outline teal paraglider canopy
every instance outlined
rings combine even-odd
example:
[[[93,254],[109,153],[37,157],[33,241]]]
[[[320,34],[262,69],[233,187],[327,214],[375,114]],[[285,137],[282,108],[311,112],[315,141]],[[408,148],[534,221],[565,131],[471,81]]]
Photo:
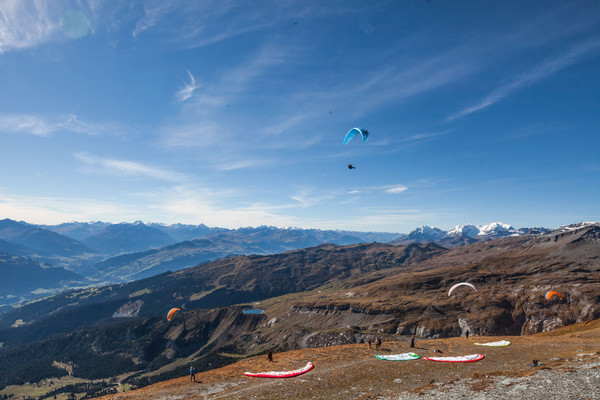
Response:
[[[366,129],[360,128],[352,128],[346,135],[344,139],[343,144],[345,145],[355,136],[359,134],[363,135],[362,136],[363,142],[366,142],[368,138],[369,134],[369,133]]]

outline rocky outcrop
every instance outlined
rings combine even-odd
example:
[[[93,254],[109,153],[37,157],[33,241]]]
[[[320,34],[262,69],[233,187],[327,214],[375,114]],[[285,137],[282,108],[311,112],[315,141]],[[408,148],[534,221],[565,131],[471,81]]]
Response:
[[[144,303],[142,300],[135,300],[137,301],[127,303],[122,306],[116,311],[112,315],[113,318],[130,318],[138,316],[139,313]]]

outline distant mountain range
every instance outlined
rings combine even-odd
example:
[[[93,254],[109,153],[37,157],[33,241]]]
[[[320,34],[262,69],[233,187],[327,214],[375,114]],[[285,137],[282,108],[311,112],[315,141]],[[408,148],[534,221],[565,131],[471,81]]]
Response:
[[[77,282],[76,286],[93,284],[123,282],[144,278],[168,271],[174,271],[232,255],[271,254],[328,243],[343,245],[370,241],[387,242],[402,235],[395,233],[328,231],[314,229],[278,228],[266,226],[235,229],[211,228],[204,225],[124,223],[114,224],[103,222],[77,222],[54,225],[37,225],[5,219],[0,221],[0,252],[29,259],[34,264],[68,269],[85,277],[83,283],[80,278],[61,281],[53,288],[49,280],[45,290],[65,289],[64,283]],[[0,305],[35,297],[34,293],[26,294],[24,285],[19,291],[5,292],[0,288]],[[20,269],[13,268],[11,273],[19,280]]]
[[[548,233],[547,228],[524,228],[516,229],[500,222],[482,226],[468,225],[457,226],[448,231],[423,225],[406,235],[400,233],[368,232],[291,228],[278,228],[270,226],[248,227],[236,229],[216,228],[199,225],[146,223],[140,222],[115,224],[104,222],[74,222],[55,225],[37,225],[5,219],[0,221],[0,252],[30,259],[31,263],[51,267],[61,267],[86,277],[60,281],[54,288],[49,283],[44,290],[60,290],[73,281],[78,286],[89,284],[105,284],[134,281],[169,271],[175,271],[229,256],[246,255],[268,255],[330,243],[337,245],[347,245],[369,242],[389,243],[395,245],[432,242],[444,247],[449,248],[501,237]],[[24,285],[17,295],[0,290],[0,297],[5,301],[30,298],[36,294],[26,295]],[[19,274],[19,269],[12,269],[12,274]]]
[[[383,243],[363,243],[340,246],[326,244],[269,255],[246,255],[224,258],[175,272],[161,274],[133,282],[67,291],[0,314],[0,386],[36,382],[68,374],[57,367],[56,361],[72,367],[73,377],[91,380],[118,376],[137,386],[183,375],[191,363],[202,369],[211,369],[249,355],[264,354],[269,348],[277,351],[358,342],[373,334],[396,338],[400,335],[412,335],[429,338],[458,337],[466,331],[482,336],[530,334],[600,317],[600,223],[582,223],[563,227],[548,233],[514,234],[506,227],[499,226],[478,232],[505,232],[504,237],[448,248],[432,243],[395,246]],[[477,287],[477,292],[465,286],[448,296],[448,289],[458,282],[469,282]],[[546,299],[544,295],[549,290],[559,291],[564,298]],[[174,319],[167,322],[166,313],[172,307],[180,308]],[[270,238],[282,232],[272,227],[273,232],[249,233]],[[257,315],[244,314],[244,308],[260,308],[265,313]],[[250,243],[246,232],[237,232]]]
[[[522,228],[516,229],[509,225],[499,222],[495,222],[487,225],[462,225],[456,226],[447,231],[442,230],[438,228],[427,226],[422,226],[414,230],[407,235],[401,237],[391,242],[393,244],[400,245],[414,243],[422,243],[433,242],[445,247],[453,247],[460,246],[481,241],[485,241],[510,236],[533,235],[545,234],[551,232],[551,229],[541,227],[533,228]]]
[[[19,222],[8,219],[0,220],[0,239],[18,245],[23,246],[23,250],[28,249],[35,252],[41,256],[54,256],[71,257],[77,255],[94,252],[93,250],[84,244],[74,239],[40,227],[23,222]]]
[[[75,222],[56,225],[41,225],[40,228],[74,239],[107,258],[128,253],[142,252],[200,238],[210,238],[218,242],[228,242],[237,249],[230,254],[251,254],[255,250],[240,248],[239,242],[254,243],[257,254],[264,254],[304,247],[308,247],[323,243],[346,244],[370,241],[387,242],[403,235],[399,233],[366,232],[289,228],[278,228],[270,226],[248,227],[236,229],[211,228],[202,224],[198,225],[146,223],[138,221],[133,223],[112,224],[103,222]],[[3,239],[1,228],[4,221],[0,221],[0,239]],[[23,224],[14,221],[10,221],[15,224]]]
[[[266,255],[315,246],[326,243],[341,245],[355,244],[367,241],[375,241],[370,239],[391,239],[397,234],[330,231],[296,229],[281,229],[273,227],[263,226],[256,228],[242,228],[234,230],[224,230],[206,235],[205,237],[189,240],[158,248],[136,253],[130,253],[110,258],[95,264],[87,271],[87,275],[95,279],[106,282],[119,282],[130,281],[144,278],[168,271],[174,271],[193,266],[210,261],[234,255]]]
[[[39,295],[46,295],[54,293],[58,290],[76,286],[87,285],[88,281],[85,277],[60,267],[50,267],[26,257],[17,256],[5,253],[0,251],[0,299],[0,305],[14,303],[28,297],[32,292]]]

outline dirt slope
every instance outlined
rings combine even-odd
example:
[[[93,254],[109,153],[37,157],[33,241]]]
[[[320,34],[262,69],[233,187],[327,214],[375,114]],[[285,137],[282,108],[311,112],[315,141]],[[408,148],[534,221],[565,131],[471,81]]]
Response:
[[[310,348],[275,354],[273,363],[269,363],[265,356],[252,357],[225,367],[196,374],[197,383],[190,382],[187,376],[128,392],[104,396],[102,400],[165,399],[399,399],[416,395],[433,396],[434,391],[464,382],[468,383],[467,390],[483,396],[498,377],[518,378],[548,372],[560,373],[564,382],[568,381],[570,372],[579,364],[600,365],[600,319],[591,322],[572,325],[550,332],[525,336],[481,337],[417,340],[415,349],[410,349],[407,337],[385,337],[381,350],[369,349],[368,344],[357,344],[319,348]],[[403,362],[383,361],[375,358],[375,354],[393,354],[406,352],[413,350],[423,357],[439,355],[449,356],[482,353],[486,356],[481,362],[456,364],[431,362],[423,359]],[[283,379],[250,378],[243,375],[245,371],[293,370],[303,366],[309,361],[316,365],[313,370],[299,377]],[[489,342],[502,339],[511,340],[511,346],[496,348],[476,346],[474,342]],[[536,358],[544,364],[540,368],[531,368],[525,364]],[[568,398],[597,398],[590,396]]]

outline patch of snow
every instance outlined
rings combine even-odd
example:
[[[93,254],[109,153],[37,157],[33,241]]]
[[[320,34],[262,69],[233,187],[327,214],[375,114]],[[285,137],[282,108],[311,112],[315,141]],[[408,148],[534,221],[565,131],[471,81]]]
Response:
[[[465,225],[459,225],[452,228],[446,233],[446,236],[452,236],[450,237],[459,236],[466,236],[471,238],[476,236],[480,234],[480,229],[474,225],[469,224]]]
[[[575,231],[586,227],[593,226],[600,226],[600,221],[594,221],[596,222],[588,221],[587,222],[583,222],[574,224],[567,225],[559,227],[557,230],[553,231],[552,230],[552,234],[560,233],[564,233],[572,231]]]
[[[478,236],[496,234],[500,233],[511,234],[515,232],[515,229],[510,225],[499,222],[494,222],[487,225],[479,226],[479,232]]]

